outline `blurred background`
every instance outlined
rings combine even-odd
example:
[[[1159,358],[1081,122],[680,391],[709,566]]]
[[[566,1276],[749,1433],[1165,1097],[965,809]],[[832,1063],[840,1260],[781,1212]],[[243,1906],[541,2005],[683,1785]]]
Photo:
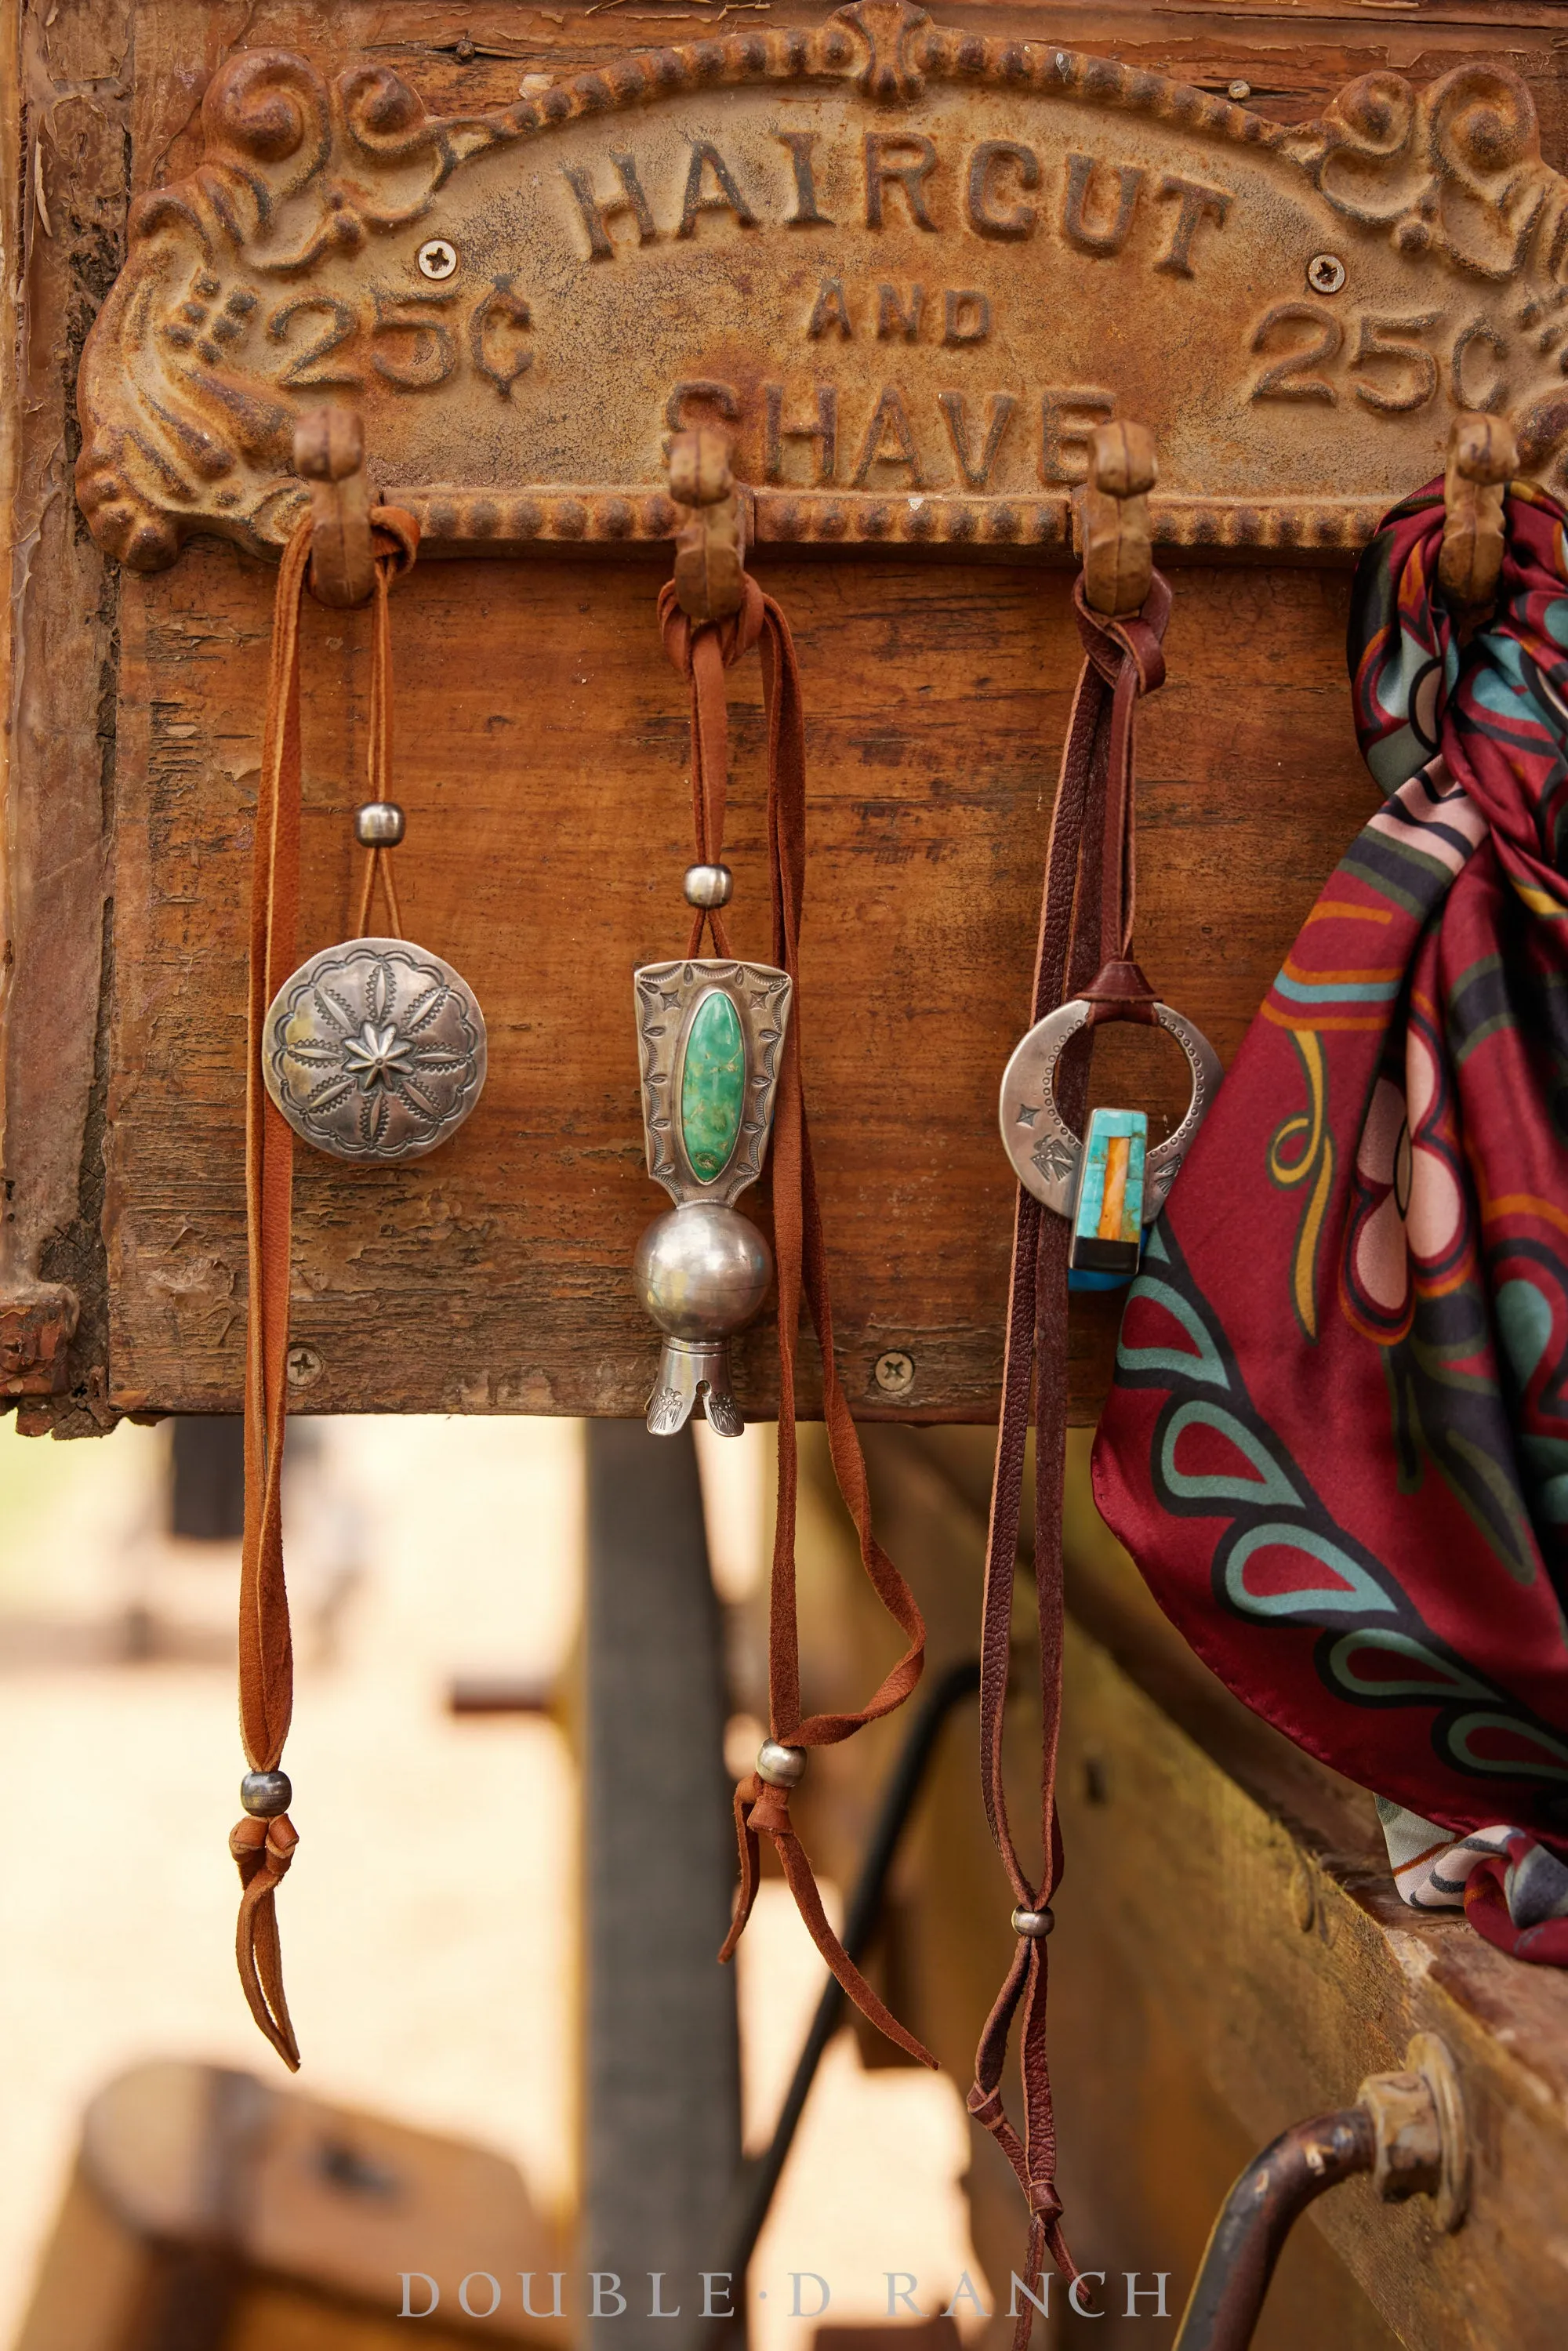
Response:
[[[0,2124],[0,2343],[24,2351],[197,2351],[209,2343],[276,2351],[378,2343],[405,2269],[440,2280],[440,2320],[467,2333],[455,2289],[485,2212],[507,2300],[488,2335],[516,2325],[516,2268],[562,2269],[580,2306],[584,2045],[582,1640],[589,1434],[560,1420],[397,1418],[294,1423],[285,1506],[298,1682],[287,1757],[301,1846],[279,1902],[289,1994],[305,2066],[293,2085],[254,2031],[233,1970],[236,1878],[226,1850],[241,1765],[234,1687],[239,1478],[237,1423],[175,1421],[70,1445],[21,1438],[0,1421],[0,1764],[10,1796],[0,1895],[0,1958],[9,2047]],[[970,2134],[954,2080],[874,2063],[847,2029],[828,2048],[752,2265],[746,2315],[758,2351],[810,2339],[791,2308],[790,2272],[830,2279],[833,2330],[887,2321],[889,2271],[918,2279],[917,2309],[939,2314],[965,2277],[989,2305],[964,2189]],[[771,1430],[721,1447],[702,1429],[696,1451],[725,1676],[728,1768],[750,1768],[762,1699],[759,1601],[770,1507]],[[769,1879],[738,1958],[741,2110],[747,2148],[767,2142],[824,1976],[781,1883]],[[225,2232],[203,2199],[236,2121],[270,2152],[245,2225],[269,2234],[271,2269],[309,2294],[201,2328],[215,2291],[200,2251]],[[182,2293],[152,2312],[142,2254],[105,2235],[104,2205],[143,2212],[130,2233],[192,2241]],[[634,1904],[621,1924],[634,1980],[639,1925]],[[392,2186],[406,2175],[427,2184],[402,2212]],[[980,2324],[966,2294],[956,2314],[968,2335]]]

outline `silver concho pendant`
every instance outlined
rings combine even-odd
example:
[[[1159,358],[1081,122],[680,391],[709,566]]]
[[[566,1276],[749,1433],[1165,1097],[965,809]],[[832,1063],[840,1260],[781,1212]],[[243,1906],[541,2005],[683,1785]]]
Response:
[[[467,984],[444,960],[408,940],[364,936],[319,952],[282,985],[267,1014],[262,1044],[263,1075],[271,1101],[298,1134],[319,1150],[346,1161],[379,1163],[408,1161],[435,1149],[465,1121],[479,1098],[486,1073],[486,1035],[482,1010]]]
[[[768,1241],[732,1204],[760,1172],[766,1155],[792,991],[789,976],[776,967],[711,957],[661,964],[636,969],[634,982],[648,1170],[676,1205],[643,1231],[633,1263],[637,1294],[665,1337],[646,1423],[653,1435],[674,1434],[700,1405],[717,1434],[739,1436],[744,1425],[731,1386],[727,1339],[761,1310],[773,1272]]]
[[[1181,1163],[1221,1081],[1221,1065],[1210,1043],[1192,1022],[1163,1002],[1153,1005],[1154,1019],[1182,1048],[1191,1069],[1191,1097],[1182,1122],[1166,1140],[1150,1149],[1146,1143],[1147,1120],[1142,1112],[1095,1110],[1085,1138],[1069,1127],[1056,1102],[1053,1078],[1063,1050],[1090,1019],[1092,1006],[1077,997],[1043,1019],[1019,1041],[1003,1074],[999,1110],[1002,1142],[1019,1182],[1037,1200],[1072,1224],[1069,1267],[1076,1273],[1124,1280],[1138,1270],[1142,1228],[1159,1214]]]

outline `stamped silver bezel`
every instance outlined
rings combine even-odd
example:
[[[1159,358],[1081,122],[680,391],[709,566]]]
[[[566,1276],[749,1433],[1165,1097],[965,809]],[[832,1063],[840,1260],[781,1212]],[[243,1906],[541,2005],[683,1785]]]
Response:
[[[773,967],[720,958],[688,958],[636,968],[633,975],[648,1172],[678,1207],[698,1198],[729,1207],[760,1173],[766,1155],[793,987],[788,974]],[[687,1160],[678,1116],[678,1083],[691,1026],[704,999],[716,991],[727,995],[739,1016],[746,1050],[746,1096],[739,1134],[727,1166],[711,1180],[699,1176]]]

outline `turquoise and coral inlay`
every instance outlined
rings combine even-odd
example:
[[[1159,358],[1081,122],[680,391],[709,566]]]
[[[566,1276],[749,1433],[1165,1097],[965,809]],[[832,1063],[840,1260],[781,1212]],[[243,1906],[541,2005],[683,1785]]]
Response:
[[[680,1088],[681,1129],[686,1157],[693,1171],[704,1184],[715,1181],[731,1159],[739,1135],[745,1100],[746,1058],[743,1032],[737,1009],[727,995],[716,989],[701,1000],[686,1039]]]
[[[1140,1246],[1148,1123],[1145,1113],[1103,1108],[1093,1111],[1085,1142],[1081,1183],[1075,1209],[1070,1261],[1074,1270],[1094,1271],[1129,1278],[1136,1270]]]

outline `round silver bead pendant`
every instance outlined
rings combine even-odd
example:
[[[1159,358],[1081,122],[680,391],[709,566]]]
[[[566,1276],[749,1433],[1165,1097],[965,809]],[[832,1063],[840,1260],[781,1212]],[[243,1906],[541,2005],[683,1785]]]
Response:
[[[287,1775],[280,1770],[249,1771],[244,1775],[241,1785],[241,1804],[248,1815],[271,1820],[287,1812],[292,1801],[292,1786]]]
[[[371,936],[344,943],[314,955],[282,985],[267,1013],[262,1040],[263,1076],[270,1099],[295,1132],[319,1150],[345,1160],[373,1163],[407,1161],[434,1150],[464,1123],[478,1101],[486,1072],[486,1036],[482,1009],[468,985],[444,960],[410,941]]]

